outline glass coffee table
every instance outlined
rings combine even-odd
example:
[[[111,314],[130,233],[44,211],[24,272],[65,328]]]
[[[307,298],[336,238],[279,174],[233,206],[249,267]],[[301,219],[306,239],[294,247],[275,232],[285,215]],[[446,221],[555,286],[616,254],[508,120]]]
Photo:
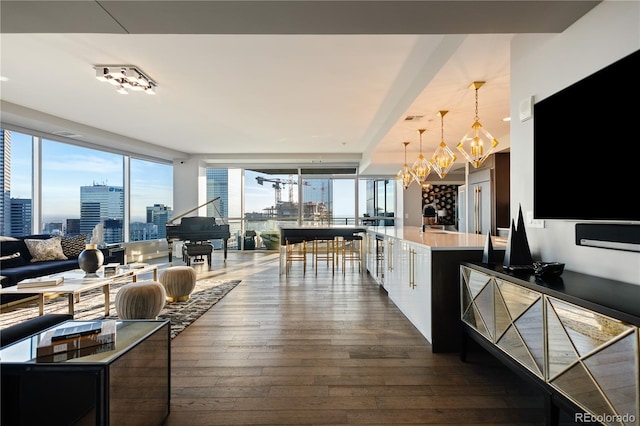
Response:
[[[63,277],[64,281],[60,285],[41,287],[18,288],[16,285],[0,289],[0,294],[36,294],[38,297],[39,315],[44,315],[44,304],[46,296],[59,295],[67,295],[68,299],[68,311],[70,315],[75,315],[75,303],[79,302],[80,294],[92,290],[102,288],[104,294],[105,312],[105,316],[110,315],[110,284],[119,283],[129,281],[136,282],[139,275],[147,273],[153,273],[154,282],[158,280],[158,265],[140,264],[135,264],[131,267],[121,267],[116,274],[105,274],[103,268],[90,276],[80,269],[49,275],[49,277]]]

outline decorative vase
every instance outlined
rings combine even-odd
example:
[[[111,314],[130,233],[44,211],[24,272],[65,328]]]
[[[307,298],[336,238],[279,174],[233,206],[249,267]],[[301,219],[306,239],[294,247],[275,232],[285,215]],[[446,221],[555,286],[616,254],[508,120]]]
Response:
[[[78,259],[78,263],[80,268],[85,271],[87,275],[91,274],[95,274],[98,269],[103,265],[104,260],[104,256],[102,252],[98,249],[96,244],[87,244],[85,249],[79,254]]]

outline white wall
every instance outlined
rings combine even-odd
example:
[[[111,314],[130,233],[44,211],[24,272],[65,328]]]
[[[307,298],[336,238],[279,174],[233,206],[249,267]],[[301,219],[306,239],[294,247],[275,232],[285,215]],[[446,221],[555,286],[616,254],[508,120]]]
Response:
[[[511,116],[515,118],[511,122],[511,217],[517,217],[519,203],[523,212],[533,211],[533,119],[521,123],[517,118],[520,101],[530,96],[541,100],[640,48],[640,1],[604,1],[562,34],[544,35],[521,35],[514,38],[511,47]],[[575,222],[552,220],[546,220],[544,229],[526,227],[527,237],[535,260],[565,262],[565,269],[618,280],[640,285],[640,253],[593,248],[575,245]],[[606,113],[602,106],[592,106],[576,105],[577,109],[585,106],[585,115]],[[571,182],[557,182],[559,192],[576,183]],[[637,188],[638,182],[629,182],[630,189]]]
[[[173,204],[174,216],[177,216],[206,202],[206,167],[200,160],[191,158],[173,160]],[[202,207],[186,216],[206,216],[206,207]]]

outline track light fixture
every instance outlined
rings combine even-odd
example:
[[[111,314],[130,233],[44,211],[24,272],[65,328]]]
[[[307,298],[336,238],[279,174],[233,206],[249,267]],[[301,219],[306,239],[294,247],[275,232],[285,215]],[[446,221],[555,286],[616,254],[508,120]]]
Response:
[[[96,72],[96,79],[103,82],[107,82],[117,87],[117,92],[123,94],[127,94],[131,91],[137,91],[144,92],[154,96],[157,83],[137,67],[130,65],[96,65],[94,68]]]

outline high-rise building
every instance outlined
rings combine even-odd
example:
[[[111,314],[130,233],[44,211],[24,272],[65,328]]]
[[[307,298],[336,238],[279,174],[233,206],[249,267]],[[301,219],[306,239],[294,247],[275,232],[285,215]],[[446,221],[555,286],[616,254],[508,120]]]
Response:
[[[156,225],[157,230],[155,235],[149,235],[147,239],[166,238],[166,222],[172,217],[173,213],[171,207],[166,206],[163,204],[155,204],[152,206],[147,206],[147,215],[146,222]]]
[[[64,231],[63,229],[62,222],[50,222],[45,224],[43,228],[43,232],[48,233],[51,235],[64,235]]]
[[[228,192],[228,170],[224,169],[206,168],[207,194],[207,201],[220,196],[220,200],[207,205],[207,216],[218,218],[221,216],[226,219],[228,216],[228,205],[229,201]],[[215,208],[215,207],[219,209],[219,215]]]
[[[158,234],[158,228],[155,224],[151,223],[135,222],[130,223],[130,241],[141,241],[153,239],[156,239]]]
[[[122,187],[118,187],[99,184],[93,184],[92,186],[80,186],[80,232],[92,235],[93,230],[97,224],[103,223],[104,227],[104,243],[116,243],[124,241],[122,224],[124,219],[124,193]],[[109,220],[109,226],[107,231],[107,221]]]
[[[80,234],[80,219],[66,219],[66,226],[65,235],[69,235],[71,236]]]
[[[11,219],[9,231],[9,235],[13,237],[31,235],[32,204],[32,199],[27,199],[11,198],[10,201],[9,215]]]
[[[104,243],[118,243],[123,241],[123,219],[105,219],[103,223],[104,223],[104,230],[103,228],[104,236]]]
[[[2,193],[0,199],[0,235],[12,235],[9,231],[11,227],[11,220],[9,212],[7,208],[10,204],[10,194],[11,146],[11,132],[0,128],[0,142],[1,154],[0,161],[0,180],[2,183]]]

